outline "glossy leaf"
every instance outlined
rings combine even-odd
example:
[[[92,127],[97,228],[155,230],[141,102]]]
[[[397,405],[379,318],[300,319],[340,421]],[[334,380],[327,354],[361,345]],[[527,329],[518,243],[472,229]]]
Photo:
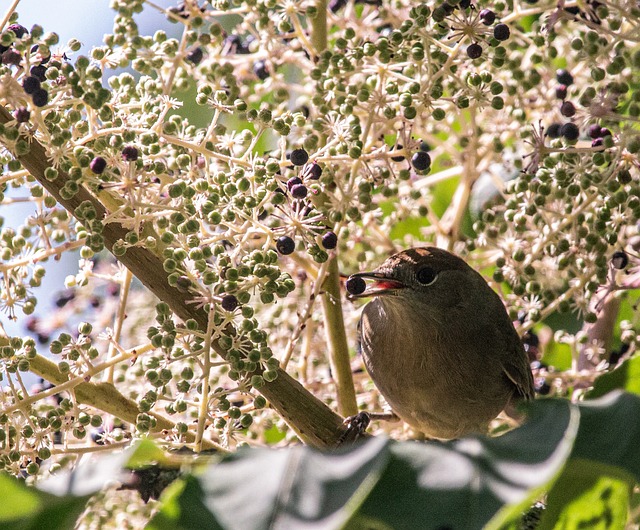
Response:
[[[567,402],[559,400],[537,404],[532,409],[530,423],[499,438],[472,437],[449,443],[394,442],[383,438],[372,438],[357,446],[330,453],[320,453],[304,446],[279,450],[255,449],[240,452],[209,468],[201,475],[188,479],[180,502],[169,498],[175,524],[184,528],[197,528],[190,521],[226,529],[309,528],[340,528],[348,523],[349,528],[372,527],[419,528],[479,528],[486,524],[503,505],[517,503],[529,498],[531,490],[543,486],[556,476],[571,451],[577,431],[577,411]],[[164,511],[158,525],[161,529],[171,517]]]
[[[58,530],[73,529],[80,514],[84,509],[88,496],[56,496],[25,485],[24,481],[0,473],[0,491],[2,498],[0,504],[0,528],[9,528],[13,530],[38,530],[49,528]]]
[[[622,470],[630,475],[635,481],[640,482],[640,422],[637,421],[640,416],[640,397],[619,391],[615,391],[597,400],[586,401],[579,404],[580,416],[580,427],[571,458],[588,460]]]
[[[595,382],[593,389],[587,393],[587,398],[596,398],[604,395],[616,389],[625,390],[635,394],[640,395],[640,356],[636,356],[626,360],[613,370],[600,376]]]
[[[71,496],[88,496],[100,490],[108,482],[122,478],[122,470],[135,448],[129,450],[111,454],[92,457],[71,471],[58,473],[39,483],[38,489],[60,496],[64,495]]]
[[[547,507],[537,530],[592,528],[612,529],[625,527],[633,483],[614,468],[577,459],[571,461],[547,496]]]
[[[382,437],[370,438],[357,445],[325,453],[301,446],[277,450],[266,448],[244,449],[204,468],[197,464],[194,472],[172,483],[162,495],[160,511],[147,527],[160,530],[175,528],[210,528],[216,530],[289,528],[338,529],[392,528],[425,529],[460,528],[517,529],[521,515],[534,500],[548,490],[548,507],[543,516],[543,528],[574,528],[584,525],[613,529],[625,524],[633,485],[640,481],[640,425],[634,420],[640,416],[640,397],[628,393],[613,392],[600,399],[574,404],[562,399],[544,399],[528,404],[528,423],[498,438],[472,437],[446,443],[395,442]],[[160,462],[160,470],[165,459],[152,443],[147,441],[126,452],[89,461],[72,472],[43,482],[41,487],[57,495],[26,487],[22,482],[0,474],[0,487],[4,494],[0,523],[15,528],[72,528],[89,495],[120,476],[122,467]]]

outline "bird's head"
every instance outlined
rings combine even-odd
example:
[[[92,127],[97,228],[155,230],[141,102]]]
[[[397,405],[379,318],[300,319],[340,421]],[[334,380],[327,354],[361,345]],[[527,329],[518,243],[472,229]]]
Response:
[[[486,284],[479,275],[460,258],[449,252],[435,247],[407,249],[390,257],[375,270],[353,274],[347,281],[347,289],[351,298],[382,297],[390,303],[410,304],[411,308],[417,303],[422,308],[429,307],[437,310],[459,305],[462,299],[466,297],[473,298],[475,290],[481,285]]]

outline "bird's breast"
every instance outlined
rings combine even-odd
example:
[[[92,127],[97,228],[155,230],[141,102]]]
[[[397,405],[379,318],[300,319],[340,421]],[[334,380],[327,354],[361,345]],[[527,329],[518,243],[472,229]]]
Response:
[[[445,322],[435,314],[417,311],[407,312],[400,301],[378,297],[364,307],[361,323],[361,340],[364,362],[374,382],[393,410],[408,423],[431,436],[439,438],[451,438],[478,430],[502,410],[509,398],[509,388],[502,382],[502,367],[491,362],[492,356],[486,354],[495,344],[483,344],[479,337],[467,333],[463,326],[456,326],[455,320]]]

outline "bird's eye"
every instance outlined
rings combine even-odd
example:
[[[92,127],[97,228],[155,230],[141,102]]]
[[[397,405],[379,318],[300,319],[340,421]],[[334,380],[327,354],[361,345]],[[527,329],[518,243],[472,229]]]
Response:
[[[416,278],[420,284],[425,285],[430,285],[435,281],[437,277],[437,273],[432,268],[427,266],[428,267],[423,267],[416,272]]]

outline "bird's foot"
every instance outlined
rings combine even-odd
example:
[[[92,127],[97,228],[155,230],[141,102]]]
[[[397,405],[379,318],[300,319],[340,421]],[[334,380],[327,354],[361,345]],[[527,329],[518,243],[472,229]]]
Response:
[[[347,444],[351,444],[365,436],[366,432],[371,420],[370,414],[366,412],[360,412],[354,415],[346,417],[343,423],[345,428],[337,443],[338,447]]]
[[[372,420],[398,421],[399,417],[394,413],[372,413],[361,411],[355,415],[345,418],[343,424],[345,428],[337,444],[339,446],[346,444],[350,444],[362,438],[366,435],[366,430]]]

